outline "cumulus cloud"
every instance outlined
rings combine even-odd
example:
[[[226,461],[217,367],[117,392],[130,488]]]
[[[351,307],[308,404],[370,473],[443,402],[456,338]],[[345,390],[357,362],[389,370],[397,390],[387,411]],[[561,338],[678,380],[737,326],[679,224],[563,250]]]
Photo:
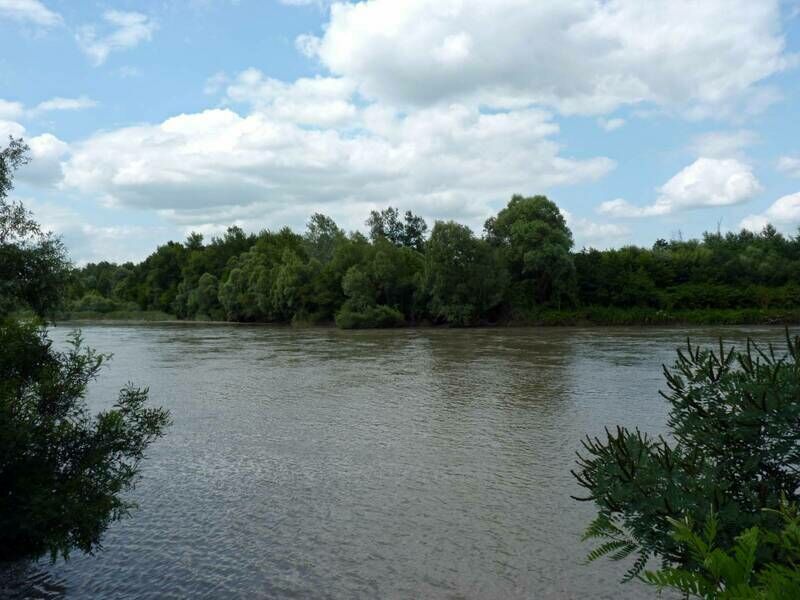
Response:
[[[58,25],[62,22],[61,16],[57,13],[49,9],[39,0],[0,0],[0,18],[7,18],[21,22],[31,23],[43,27],[52,27]]]
[[[274,115],[274,85],[268,84],[267,111],[256,110],[245,117],[227,108],[174,117],[159,124],[137,126],[99,133],[75,145],[64,165],[64,187],[100,197],[119,205],[153,209],[174,222],[185,225],[240,221],[276,225],[286,222],[301,224],[312,210],[323,210],[344,219],[344,225],[359,226],[370,208],[397,203],[429,216],[461,218],[479,224],[513,193],[602,178],[615,164],[605,157],[578,159],[562,156],[560,146],[552,139],[559,131],[548,112],[532,109],[486,115],[474,108],[458,105],[442,106],[401,114],[381,106],[367,106],[340,128],[307,128],[303,99],[298,96],[299,107],[286,111],[287,118]],[[328,81],[309,80],[308,85],[327,89]],[[278,98],[287,91],[278,85]]]
[[[783,228],[790,226],[797,227],[800,223],[800,193],[796,193],[784,196],[775,201],[767,210],[759,214],[753,214],[746,217],[740,222],[740,227],[746,229],[753,231],[760,231],[768,224]]]
[[[102,65],[107,59],[110,53],[135,47],[142,42],[151,40],[157,24],[148,16],[137,12],[127,12],[115,10],[107,10],[104,15],[106,34],[99,34],[96,25],[87,25],[80,28],[76,35],[77,42],[82,51],[88,56],[95,66]]]
[[[777,163],[777,169],[791,177],[800,177],[800,157],[782,156]]]
[[[300,35],[294,42],[301,52],[320,61],[326,74],[286,82],[252,68],[237,74],[218,73],[207,80],[205,93],[218,96],[220,108],[175,116],[164,121],[101,131],[68,145],[51,134],[35,137],[38,171],[30,170],[28,180],[100,200],[105,205],[154,211],[177,228],[213,231],[233,223],[251,228],[302,225],[312,211],[328,212],[347,228],[360,227],[369,210],[393,203],[431,218],[455,218],[476,228],[514,193],[550,192],[555,187],[600,179],[616,166],[605,156],[575,156],[559,143],[555,113],[593,115],[600,128],[613,132],[627,123],[615,110],[628,106],[695,117],[730,114],[736,109],[756,110],[776,97],[763,80],[787,67],[793,58],[786,54],[777,0],[688,1],[576,0],[529,2],[522,0],[370,0],[357,3],[334,3],[322,36]],[[762,188],[742,154],[756,139],[752,131],[712,131],[691,142],[698,159],[658,188],[652,205],[637,206],[619,198],[602,204],[599,211],[611,217],[659,216],[700,207],[733,205],[748,201]],[[112,53],[151,40],[156,24],[144,14],[107,11],[102,26],[81,28],[78,43],[97,66]],[[609,245],[630,234],[627,226],[568,215],[579,244]],[[83,98],[53,98],[28,111],[18,103],[0,101],[0,118],[13,125],[31,111],[86,109],[93,101]]]
[[[67,156],[69,152],[69,145],[51,134],[47,133],[25,139],[25,143],[29,146],[31,162],[17,173],[17,178],[21,181],[43,186],[53,186],[59,184],[63,176],[62,171],[62,162]],[[26,136],[26,128],[19,123],[0,119],[0,147],[4,146],[9,136],[17,138]]]
[[[602,203],[598,209],[601,214],[625,218],[659,216],[692,209],[736,205],[747,201],[761,191],[761,187],[750,166],[736,159],[720,159],[701,157],[678,173],[659,188],[659,196],[653,204],[645,206],[636,206],[623,199],[616,199]]]
[[[629,228],[623,225],[612,223],[598,223],[582,217],[577,217],[568,210],[560,209],[569,227],[572,231],[577,246],[601,248],[613,246],[628,236],[630,232]]]
[[[24,106],[22,103],[0,99],[0,119],[6,120],[19,119],[24,113]]]
[[[10,135],[11,136],[17,138],[22,137],[25,133],[25,127],[15,121],[0,119],[0,140],[3,140],[0,143],[4,145]]]
[[[762,105],[769,91],[758,84],[791,64],[781,32],[781,16],[779,0],[752,2],[748,0],[660,0],[644,3],[634,0],[563,0],[544,2],[513,0],[371,0],[367,2],[333,4],[323,36],[302,35],[296,43],[305,54],[316,56],[332,73],[359,82],[365,95],[393,104],[408,106],[470,100],[497,108],[541,104],[551,105],[564,114],[607,114],[621,106],[645,102],[682,111],[694,117],[722,114],[744,104]]]
[[[241,73],[226,87],[226,98],[229,102],[246,104],[275,118],[303,124],[332,126],[352,121],[358,112],[351,100],[356,87],[353,83],[341,78],[320,77],[312,78],[301,78],[290,84],[266,76],[257,69],[248,69]],[[215,83],[221,80],[219,74],[213,78]]]
[[[32,137],[26,137],[26,128],[16,120],[34,117],[41,113],[62,110],[76,110],[93,106],[95,102],[85,97],[77,98],[69,98],[55,97],[29,109],[19,102],[11,102],[0,99],[0,147],[4,146],[9,136],[17,138],[24,137],[30,149],[31,163],[18,173],[19,180],[38,185],[49,186],[58,184],[62,178],[61,164],[66,158],[69,152],[69,145],[52,134],[48,133]]]
[[[61,167],[62,161],[67,155],[69,151],[69,145],[52,134],[47,133],[25,140],[30,149],[31,162],[23,169],[19,171],[18,178],[22,181],[42,186],[52,186],[58,184],[63,176]]]

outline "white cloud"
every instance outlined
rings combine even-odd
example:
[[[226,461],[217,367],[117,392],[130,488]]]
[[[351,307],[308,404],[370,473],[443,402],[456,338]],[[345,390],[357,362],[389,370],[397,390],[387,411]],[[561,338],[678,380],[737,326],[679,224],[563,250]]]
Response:
[[[157,25],[150,17],[141,13],[110,10],[104,13],[103,18],[106,23],[106,29],[112,29],[104,35],[99,35],[96,26],[92,25],[83,26],[78,31],[76,35],[77,42],[82,50],[91,60],[95,66],[103,65],[111,52],[133,48],[142,42],[151,40]]]
[[[727,158],[740,156],[745,149],[758,141],[758,136],[755,132],[748,130],[739,130],[737,131],[718,131],[710,132],[697,136],[692,140],[691,149],[696,155],[714,158]]]
[[[576,217],[568,210],[560,209],[570,229],[572,230],[577,247],[589,247],[602,248],[614,246],[621,240],[627,237],[630,232],[629,228],[623,225],[611,223],[598,223],[582,217]]]
[[[40,103],[34,109],[35,112],[66,111],[80,110],[95,107],[97,102],[85,96],[77,98],[73,98],[55,97]]]
[[[778,170],[792,177],[800,177],[800,157],[781,156],[777,164]]]
[[[5,146],[9,136],[17,138],[22,137],[25,133],[25,127],[14,121],[0,119],[0,146]]]
[[[780,227],[792,226],[797,227],[800,223],[800,193],[795,193],[781,197],[777,200],[765,211],[759,214],[753,214],[746,217],[740,222],[740,227],[746,229],[753,231],[761,231],[765,225],[770,224]]]
[[[75,145],[64,165],[63,188],[104,198],[118,205],[155,209],[163,216],[183,226],[239,222],[267,225],[302,224],[312,210],[323,210],[342,219],[345,226],[360,227],[369,209],[391,203],[412,209],[428,217],[460,218],[478,226],[515,192],[531,192],[602,177],[615,165],[607,158],[572,159],[561,155],[559,145],[551,138],[559,132],[549,113],[531,109],[495,114],[481,114],[477,109],[458,105],[436,107],[403,115],[381,106],[368,106],[339,128],[306,128],[305,98],[279,86],[277,97],[268,83],[268,108],[243,116],[227,108],[177,116],[158,124],[137,126],[99,133]],[[274,97],[294,99],[300,104],[279,117],[274,113]],[[307,80],[303,85],[328,89],[329,80]]]
[[[659,195],[654,204],[646,206],[635,206],[621,198],[601,203],[599,213],[618,217],[634,218],[665,215],[684,210],[735,205],[748,201],[762,189],[750,166],[736,159],[718,159],[701,157],[678,173],[658,189]]]
[[[69,145],[51,134],[47,133],[25,140],[30,149],[31,162],[18,172],[19,180],[42,186],[50,186],[59,183],[63,177],[62,170],[62,160],[69,154]]]
[[[86,109],[98,105],[95,101],[85,96],[77,98],[71,98],[55,97],[40,103],[36,106],[32,108],[26,108],[24,104],[14,101],[7,101],[0,98],[0,121],[4,121],[9,122],[23,120],[36,117],[43,113],[57,111],[66,111]],[[22,126],[17,123],[18,128]]]
[[[310,125],[333,125],[351,122],[356,115],[357,109],[351,101],[356,86],[351,82],[340,78],[317,77],[313,78],[301,78],[290,84],[268,77],[256,69],[249,69],[239,74],[226,88],[226,99],[231,102],[248,104],[254,109],[268,114],[275,119]],[[218,75],[213,78],[215,83],[221,80]]]
[[[699,3],[692,0],[566,0],[535,2],[524,0],[370,0],[365,2],[333,4],[324,34],[319,39],[305,34],[296,43],[305,54],[315,55],[334,74],[359,82],[366,96],[404,106],[468,100],[497,108],[544,103],[566,114],[607,114],[621,106],[646,102],[695,117],[733,114],[735,108],[762,106],[770,92],[758,83],[791,64],[781,32],[781,13],[779,0],[707,0]]]
[[[309,58],[314,58],[320,50],[320,39],[315,36],[308,34],[300,34],[295,40],[295,47],[300,53]]]
[[[472,37],[463,31],[456,34],[449,35],[437,46],[433,48],[433,56],[441,65],[458,66],[466,62],[470,57],[472,46]]]
[[[30,150],[29,155],[31,161],[15,175],[21,181],[42,186],[52,186],[58,184],[63,179],[62,166],[62,161],[67,158],[70,146],[50,133],[24,139]],[[26,128],[17,122],[0,120],[0,148],[4,147],[10,135],[17,138],[26,136]]]
[[[22,22],[28,22],[43,27],[52,27],[58,25],[62,22],[61,16],[47,8],[43,3],[38,0],[0,0],[0,18],[8,18]]]
[[[21,117],[24,113],[24,106],[22,103],[0,99],[0,119],[6,120],[17,119]]]
[[[43,230],[52,232],[61,237],[69,249],[70,259],[78,265],[82,265],[88,262],[110,261],[119,263],[141,260],[157,246],[176,236],[175,230],[164,226],[107,225],[88,222],[86,216],[79,213],[69,204],[51,201],[44,201],[29,197],[18,197],[14,199],[21,201],[25,207],[33,212],[34,217],[40,224]],[[98,216],[101,222],[110,215],[102,214]]]
[[[616,130],[620,128],[625,125],[625,120],[621,118],[613,118],[609,119],[601,118],[598,119],[598,123],[605,131],[610,132]]]
[[[149,254],[159,245],[174,237],[172,229],[162,226],[110,225],[90,224],[83,222],[70,228],[56,225],[70,249],[70,256],[79,266],[88,262],[108,261],[119,263],[140,261],[144,258],[143,254]]]

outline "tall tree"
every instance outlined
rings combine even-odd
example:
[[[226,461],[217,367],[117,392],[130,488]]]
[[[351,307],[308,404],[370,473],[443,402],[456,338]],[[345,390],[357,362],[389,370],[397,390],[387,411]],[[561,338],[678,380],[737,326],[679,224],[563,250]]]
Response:
[[[421,252],[424,248],[425,237],[428,227],[423,218],[407,210],[402,221],[399,212],[395,207],[389,207],[379,212],[372,210],[366,222],[370,232],[370,239],[374,242],[380,239],[385,239],[396,245],[414,249]]]
[[[345,234],[336,224],[334,220],[320,213],[316,213],[311,216],[307,225],[307,230],[304,238],[308,248],[309,256],[318,260],[323,264],[329,262],[332,258],[337,245],[345,239]]]
[[[520,195],[514,195],[505,208],[495,217],[490,218],[485,225],[486,236],[490,243],[504,249],[515,290],[515,300],[525,303],[558,306],[575,301],[577,296],[575,268],[570,251],[573,244],[572,234],[557,206],[545,196],[524,197]]]
[[[430,311],[435,318],[455,325],[471,325],[484,317],[502,301],[506,284],[506,273],[498,259],[497,253],[483,240],[477,239],[468,227],[451,221],[436,223],[427,246],[425,257],[425,286],[430,299]]]

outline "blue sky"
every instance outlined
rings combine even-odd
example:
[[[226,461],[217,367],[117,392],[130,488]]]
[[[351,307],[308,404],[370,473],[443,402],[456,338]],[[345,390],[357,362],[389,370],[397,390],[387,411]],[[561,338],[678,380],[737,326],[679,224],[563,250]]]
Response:
[[[706,230],[760,229],[767,221],[792,234],[800,223],[800,3],[765,0],[652,1],[374,0],[356,3],[292,0],[187,0],[79,2],[64,0],[0,0],[0,135],[23,135],[32,148],[33,162],[19,172],[14,196],[27,204],[45,225],[63,237],[75,261],[141,259],[159,244],[197,230],[211,237],[233,223],[252,231],[289,225],[299,231],[312,211],[329,214],[348,230],[361,228],[370,209],[394,205],[434,219],[457,219],[479,231],[484,220],[503,206],[512,193],[546,193],[566,212],[578,246],[651,245],[657,238],[694,237]]]

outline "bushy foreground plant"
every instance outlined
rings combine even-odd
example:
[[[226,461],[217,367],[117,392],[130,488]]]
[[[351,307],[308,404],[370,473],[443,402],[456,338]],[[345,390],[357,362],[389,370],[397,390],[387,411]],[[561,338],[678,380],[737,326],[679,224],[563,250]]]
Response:
[[[714,515],[714,539],[719,548],[735,548],[741,533],[754,527],[767,536],[779,531],[783,522],[777,512],[784,497],[790,504],[798,501],[800,482],[800,338],[790,338],[787,331],[787,354],[778,357],[771,346],[765,349],[748,340],[745,350],[726,349],[721,342],[716,352],[687,344],[672,369],[664,368],[668,389],[664,396],[670,404],[669,440],[618,427],[601,438],[587,438],[574,475],[589,494],[578,500],[593,501],[600,511],[585,533],[585,538],[604,541],[588,556],[592,560],[604,556],[617,560],[636,557],[623,580],[640,576],[650,558],[660,561],[663,568],[675,568],[691,573],[701,573],[706,566],[681,538],[671,535],[675,523],[688,518],[693,523],[705,523]],[[753,569],[758,573],[770,564],[786,565],[782,553],[773,545],[762,545],[754,552]]]
[[[111,522],[124,516],[132,505],[121,495],[134,484],[147,445],[162,434],[170,421],[166,410],[146,407],[147,390],[128,385],[121,392],[114,407],[92,418],[85,403],[86,385],[97,376],[105,357],[83,346],[79,334],[74,334],[67,352],[54,351],[41,318],[60,307],[68,266],[61,243],[42,231],[22,205],[5,202],[14,170],[26,162],[26,145],[14,139],[6,150],[0,151],[0,561],[34,558],[47,554],[66,557],[74,547],[88,553],[99,546],[102,533]],[[15,316],[20,311],[28,311],[38,317],[24,321]]]
[[[163,408],[146,408],[147,390],[129,385],[122,389],[113,408],[91,417],[84,400],[87,385],[98,373],[106,357],[84,347],[78,334],[73,335],[67,352],[54,351],[44,329],[34,323],[20,323],[6,318],[0,325],[0,560],[38,557],[44,554],[68,556],[73,547],[88,553],[99,546],[102,533],[111,522],[124,516],[133,505],[120,495],[134,484],[147,445],[162,434],[169,421],[169,415]]]
[[[644,580],[661,590],[670,589],[680,592],[686,597],[720,600],[786,600],[800,597],[800,517],[796,505],[784,504],[778,513],[784,521],[782,530],[762,532],[758,527],[751,527],[738,535],[732,548],[726,549],[717,545],[718,520],[714,513],[710,514],[702,532],[698,532],[689,520],[673,521],[673,539],[687,549],[699,566],[697,570],[668,567],[656,572],[649,571],[645,573]],[[759,549],[778,557],[778,561],[764,564],[760,569],[756,569],[756,557]]]

